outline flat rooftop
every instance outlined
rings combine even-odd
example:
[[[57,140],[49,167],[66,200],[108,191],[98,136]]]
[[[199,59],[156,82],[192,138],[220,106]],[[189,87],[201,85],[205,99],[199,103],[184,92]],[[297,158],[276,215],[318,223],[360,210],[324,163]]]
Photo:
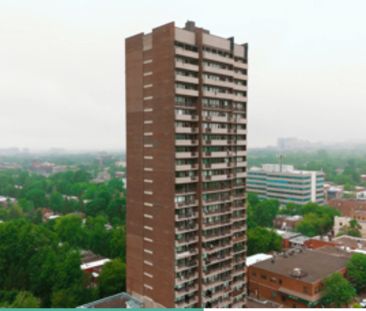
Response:
[[[332,242],[334,242],[339,246],[348,248],[353,249],[357,249],[366,250],[366,239],[355,237],[350,236],[346,235],[344,235],[334,238]]]
[[[83,305],[78,307],[79,308],[142,308],[143,304],[139,301],[126,293],[123,292],[118,294],[100,299]]]
[[[335,256],[326,252],[322,252],[317,250],[299,250],[293,251],[293,255],[287,255],[286,257],[282,255],[277,256],[274,261],[270,259],[255,264],[252,266],[261,269],[288,277],[300,280],[304,282],[311,283],[321,280],[333,273],[340,270],[345,267],[348,257],[344,256]],[[295,269],[301,269],[303,276],[294,278],[293,273]]]
[[[288,240],[296,237],[301,236],[301,233],[294,232],[281,230],[279,229],[275,229],[277,230],[273,230],[284,239],[288,239]]]
[[[256,166],[250,168],[248,172],[254,172],[273,173],[287,175],[285,174],[296,175],[304,175],[308,176],[314,173],[315,173],[319,174],[323,172],[319,171],[301,170],[299,170],[295,169],[293,165],[289,165],[271,164],[264,164],[260,167],[256,167]]]

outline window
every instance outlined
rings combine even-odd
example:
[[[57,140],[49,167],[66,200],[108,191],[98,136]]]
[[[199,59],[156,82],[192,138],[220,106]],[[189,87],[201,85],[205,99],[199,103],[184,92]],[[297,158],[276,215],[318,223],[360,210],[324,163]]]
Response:
[[[263,274],[261,274],[261,278],[265,280],[267,279],[267,276]]]

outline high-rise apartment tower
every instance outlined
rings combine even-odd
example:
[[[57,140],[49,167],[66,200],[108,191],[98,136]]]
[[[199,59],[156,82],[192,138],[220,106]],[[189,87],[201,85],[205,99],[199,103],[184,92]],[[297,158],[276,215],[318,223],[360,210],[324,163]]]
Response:
[[[161,26],[146,34],[141,33],[126,39],[127,157],[127,291],[145,302],[145,306],[180,307],[245,307],[246,295],[246,217],[245,204],[247,124],[247,74],[248,46],[235,44],[234,38],[224,38],[210,34],[207,30],[196,27],[193,22],[187,22],[185,28],[179,28],[172,23]]]

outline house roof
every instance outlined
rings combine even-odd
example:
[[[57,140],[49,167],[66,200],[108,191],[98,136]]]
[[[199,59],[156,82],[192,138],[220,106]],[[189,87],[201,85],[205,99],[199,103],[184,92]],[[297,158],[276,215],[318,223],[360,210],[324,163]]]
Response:
[[[281,275],[295,279],[299,279],[304,282],[311,283],[324,279],[331,274],[344,268],[348,259],[346,256],[335,256],[326,252],[315,250],[307,250],[292,250],[293,254],[292,255],[288,254],[286,257],[282,255],[275,257],[275,261],[270,259],[256,263],[252,267],[258,268]],[[294,277],[293,274],[295,269],[302,272],[302,277]]]

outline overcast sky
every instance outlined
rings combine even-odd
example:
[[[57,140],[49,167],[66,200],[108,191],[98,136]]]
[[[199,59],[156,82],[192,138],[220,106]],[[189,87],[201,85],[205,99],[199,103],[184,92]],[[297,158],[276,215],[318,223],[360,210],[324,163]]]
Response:
[[[249,130],[248,138],[250,147],[266,146],[275,143],[278,137],[293,136],[316,141],[366,141],[366,1],[313,1],[209,0],[186,0],[182,1],[142,0],[127,1],[123,0],[0,0],[0,148],[15,146],[32,148],[109,149],[124,148],[125,143],[124,60],[124,38],[139,32],[149,32],[152,28],[174,20],[177,26],[183,26],[186,20],[194,20],[200,26],[225,37],[234,36],[238,43],[249,42]]]

